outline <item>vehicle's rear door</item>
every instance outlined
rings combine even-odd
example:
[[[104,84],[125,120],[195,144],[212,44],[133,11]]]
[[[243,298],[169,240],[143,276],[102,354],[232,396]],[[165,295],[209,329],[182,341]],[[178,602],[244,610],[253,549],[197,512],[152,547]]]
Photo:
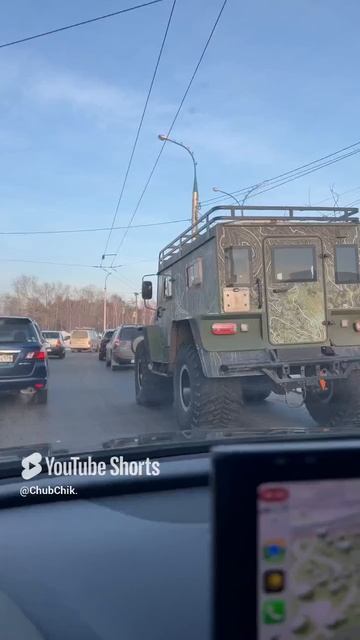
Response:
[[[31,322],[26,319],[0,318],[0,379],[30,376],[33,372],[35,365],[34,361],[31,355],[35,350],[39,350],[40,346],[38,337]]]
[[[120,331],[119,336],[120,341],[118,351],[120,357],[133,360],[134,356],[132,349],[132,343],[135,338],[142,333],[142,327],[135,326],[131,327],[127,327],[122,327]]]
[[[264,240],[265,273],[267,314],[269,341],[274,345],[322,343],[327,340],[327,332],[325,294],[323,267],[323,251],[321,239],[317,237],[302,237],[296,239],[285,237],[269,238]]]

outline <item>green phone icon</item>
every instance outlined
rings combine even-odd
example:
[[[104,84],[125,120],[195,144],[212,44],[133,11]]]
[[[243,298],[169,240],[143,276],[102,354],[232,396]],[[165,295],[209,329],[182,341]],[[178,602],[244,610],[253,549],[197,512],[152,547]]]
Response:
[[[262,610],[262,619],[265,624],[278,624],[284,622],[286,614],[285,601],[283,600],[268,600],[263,603]]]

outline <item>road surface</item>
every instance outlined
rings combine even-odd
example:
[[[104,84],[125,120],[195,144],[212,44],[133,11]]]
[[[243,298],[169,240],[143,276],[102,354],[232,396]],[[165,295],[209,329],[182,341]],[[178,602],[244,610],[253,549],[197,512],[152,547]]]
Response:
[[[73,353],[68,352],[64,360],[50,359],[49,400],[46,406],[25,404],[20,398],[0,398],[0,448],[50,442],[58,447],[63,447],[73,451],[89,450],[100,447],[105,441],[122,437],[157,432],[176,431],[177,427],[172,408],[146,408],[135,405],[134,393],[133,368],[128,368],[113,372],[98,360],[97,354]],[[249,431],[253,427],[274,429],[289,427],[293,430],[308,430],[314,427],[314,423],[303,407],[294,409],[287,407],[283,399],[272,395],[266,402],[248,408]]]

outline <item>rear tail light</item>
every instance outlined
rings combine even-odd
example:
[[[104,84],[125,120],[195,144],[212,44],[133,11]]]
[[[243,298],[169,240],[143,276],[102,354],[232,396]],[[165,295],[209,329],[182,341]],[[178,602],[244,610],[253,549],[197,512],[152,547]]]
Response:
[[[211,332],[215,335],[233,335],[237,333],[237,327],[236,323],[214,323],[211,328]]]
[[[355,331],[360,332],[360,320],[359,320],[354,323],[354,327]]]
[[[117,347],[121,346],[120,345],[120,340],[118,339],[117,338],[114,342],[114,346]]]
[[[30,352],[29,351],[25,357],[25,359],[30,360],[42,360],[42,361],[46,360],[47,356],[46,350],[42,349],[39,349],[41,350]]]
[[[45,384],[41,383],[35,383],[34,386],[34,388],[38,390],[44,388],[45,386]]]

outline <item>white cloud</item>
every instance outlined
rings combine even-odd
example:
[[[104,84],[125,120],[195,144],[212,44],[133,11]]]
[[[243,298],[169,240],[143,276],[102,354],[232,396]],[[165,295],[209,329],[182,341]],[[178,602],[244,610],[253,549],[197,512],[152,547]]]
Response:
[[[240,119],[235,120],[231,117],[222,118],[202,113],[198,113],[190,120],[187,116],[184,122],[176,128],[176,136],[184,141],[189,142],[191,147],[198,152],[212,154],[215,162],[221,161],[232,165],[252,164],[258,166],[266,166],[278,161],[283,155],[279,147],[279,138],[274,130],[265,135],[254,123],[250,130],[246,124],[241,125]]]
[[[128,90],[124,91],[110,84],[100,81],[78,77],[67,74],[53,74],[43,77],[37,77],[31,82],[29,89],[31,96],[41,102],[67,105],[74,110],[94,116],[119,120],[126,120],[134,118],[140,108],[140,95]]]
[[[40,76],[36,76],[27,84],[27,92],[32,99],[47,105],[51,104],[63,106],[67,106],[74,111],[96,119],[102,124],[127,123],[138,119],[142,111],[145,98],[146,91],[136,91],[128,88],[124,88],[95,78],[78,76],[67,73],[47,73]],[[149,105],[148,117],[152,118],[162,116],[172,112],[173,106],[166,104],[162,104],[152,99]]]

